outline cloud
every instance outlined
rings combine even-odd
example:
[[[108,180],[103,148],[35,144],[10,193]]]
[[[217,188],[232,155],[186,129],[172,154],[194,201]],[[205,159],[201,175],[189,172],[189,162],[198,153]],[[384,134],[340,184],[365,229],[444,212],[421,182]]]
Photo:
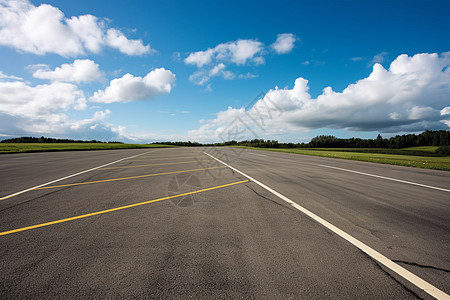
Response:
[[[8,75],[4,74],[1,70],[0,72],[0,81],[3,80],[23,80],[23,78],[17,77],[18,76]]]
[[[109,110],[95,112],[92,117],[79,120],[72,120],[65,114],[58,114],[48,119],[31,120],[27,118],[5,114],[0,111],[0,135],[11,136],[43,136],[88,140],[92,140],[115,141],[119,139],[117,129],[110,124],[106,123],[104,119],[110,114]]]
[[[386,52],[381,52],[373,57],[371,61],[369,63],[370,66],[377,63],[381,64],[386,60],[386,56],[389,54]]]
[[[40,66],[36,66],[38,69],[34,72],[32,76],[36,78],[44,79],[48,79],[52,81],[80,82],[99,82],[104,81],[105,75],[103,71],[100,71],[98,64],[91,60],[87,59],[81,60],[76,60],[71,64],[64,64],[54,70],[49,70],[48,66],[44,67]]]
[[[237,41],[219,45],[216,47],[217,55],[217,59],[222,60],[230,59],[234,63],[238,65],[242,65],[246,64],[248,60],[252,60],[257,64],[263,63],[259,60],[263,57],[259,56],[254,56],[262,51],[263,44],[261,42],[254,40],[239,40]]]
[[[71,19],[65,19],[66,23],[68,27],[80,41],[87,50],[94,53],[99,53],[101,50],[104,43],[104,33],[105,23],[98,20],[98,18],[92,15],[83,15],[78,17],[73,16]]]
[[[177,61],[178,62],[182,60],[181,55],[181,53],[179,52],[173,52],[171,56],[171,58],[173,61]]]
[[[285,54],[291,52],[297,39],[295,35],[291,33],[282,33],[284,34],[279,34],[277,35],[277,39],[271,46],[272,49],[278,54]]]
[[[210,64],[212,61],[215,50],[213,49],[209,49],[205,51],[200,51],[191,53],[184,61],[187,64],[195,65],[199,68],[203,66],[203,65]]]
[[[73,119],[68,116],[72,110],[84,110],[87,106],[83,91],[79,90],[75,84],[63,82],[54,82],[47,84],[32,86],[25,82],[17,81],[0,81],[0,137],[9,137],[29,135],[89,140],[93,139],[106,141],[147,142],[158,140],[182,140],[181,136],[165,136],[149,133],[130,133],[124,126],[115,126],[105,121],[112,112],[107,109],[95,111],[90,117],[79,119]],[[164,76],[159,76],[157,69],[152,77],[162,80]]]
[[[87,107],[86,100],[82,91],[77,88],[74,84],[61,82],[54,82],[47,84],[32,86],[22,81],[14,81],[4,82],[0,81],[0,136],[6,136],[41,135],[64,138],[85,139],[90,140],[94,139],[107,140],[117,140],[119,136],[117,129],[104,121],[111,113],[108,109],[104,110],[99,110],[93,113],[92,117],[76,120],[70,118],[68,114],[71,110],[83,110]]]
[[[171,134],[165,134],[163,135],[155,133],[143,132],[130,132],[129,128],[122,126],[118,126],[116,127],[112,127],[111,130],[116,136],[115,140],[118,140],[126,142],[135,143],[148,143],[158,141],[188,141],[188,139],[185,135]]]
[[[50,84],[31,86],[21,81],[15,81],[13,82],[0,82],[0,111],[12,115],[26,117],[32,119],[41,119],[50,118],[56,113],[62,110],[66,110],[70,108],[81,109],[86,108],[86,101],[83,92],[78,89],[75,85],[68,83],[55,82]]]
[[[195,65],[200,68],[213,62],[213,61],[220,62],[231,62],[237,65],[243,65],[250,61],[256,64],[260,64],[264,62],[263,58],[259,56],[264,48],[264,46],[260,41],[249,39],[243,40],[238,40],[220,44],[213,48],[210,48],[204,51],[201,51],[190,53],[189,56],[183,61],[187,64]]]
[[[126,74],[120,78],[113,79],[105,90],[98,90],[89,100],[93,102],[107,103],[120,102],[127,102],[137,100],[151,99],[163,94],[169,94],[175,83],[175,75],[169,70],[165,70],[163,67],[150,72],[144,77],[136,77],[130,74]]]
[[[66,113],[68,110],[82,110],[86,108],[86,100],[82,91],[74,85],[70,83],[55,82],[48,84],[32,86],[22,81],[11,81],[9,82],[0,82],[0,132],[10,135],[18,134],[38,134],[59,133],[64,132],[76,123],[76,121],[70,120]]]
[[[212,86],[212,84],[208,84],[207,87],[202,91],[207,92],[212,92],[213,91]]]
[[[321,128],[342,129],[357,131],[376,131],[392,133],[421,131],[427,129],[441,129],[450,124],[450,111],[448,97],[450,90],[450,51],[440,55],[433,53],[417,54],[411,57],[404,55],[398,56],[387,70],[379,64],[374,64],[372,72],[369,76],[349,85],[341,92],[336,92],[327,86],[317,98],[312,98],[309,92],[308,81],[303,78],[296,78],[293,89],[272,89],[248,111],[243,108],[229,108],[218,113],[216,119],[203,121],[199,129],[188,132],[191,138],[220,140],[232,131],[234,123],[245,124],[242,135],[248,138],[278,134],[287,134]]]
[[[306,66],[311,65],[318,66],[322,66],[326,64],[326,62],[325,61],[311,60],[307,60],[301,63],[301,64]]]
[[[450,115],[450,107],[447,107],[443,108],[440,112],[441,116],[448,115]]]
[[[202,69],[195,72],[191,75],[189,76],[189,80],[195,84],[198,85],[203,85],[208,82],[209,82],[212,77],[220,76],[221,77],[226,80],[231,80],[235,78],[237,76],[232,72],[224,69],[227,67],[222,63],[220,63],[215,66],[210,69],[211,70]],[[210,86],[208,91],[210,91],[211,87]]]
[[[42,55],[49,53],[54,53],[66,57],[72,57],[86,54],[86,52],[99,53],[104,46],[109,46],[129,55],[142,55],[150,52],[150,46],[143,44],[142,40],[128,40],[120,30],[112,28],[108,29],[105,22],[92,15],[83,15],[76,17],[66,18],[61,10],[53,6],[46,4],[35,6],[27,0],[0,0],[0,45],[8,46],[23,52],[27,52]]]
[[[110,47],[118,49],[121,52],[130,55],[142,55],[150,52],[150,46],[148,45],[144,46],[141,40],[131,40],[127,39],[123,33],[116,29],[112,28],[107,30],[106,42]]]
[[[267,52],[264,44],[254,39],[240,39],[235,41],[231,41],[219,44],[213,48],[209,48],[203,51],[192,52],[184,59],[184,63],[188,65],[195,65],[198,69],[189,77],[190,81],[197,85],[202,85],[210,81],[211,77],[221,77],[226,80],[231,80],[236,78],[243,79],[258,77],[259,76],[248,73],[245,75],[240,75],[228,70],[223,70],[228,66],[232,64],[237,66],[252,65],[260,65],[265,63],[264,56]],[[272,49],[278,53],[283,54],[291,51],[297,38],[292,34],[287,33],[283,34],[279,34],[276,42],[271,45]],[[210,84],[205,91],[211,91]]]
[[[219,63],[210,69],[205,68],[198,70],[188,77],[190,81],[197,85],[203,85],[207,83],[214,77],[220,77],[226,80],[232,80],[236,78],[243,79],[250,79],[258,77],[258,75],[252,74],[249,71],[245,74],[237,74],[231,71],[227,70],[226,71],[226,67],[223,63]],[[209,92],[212,91],[211,84],[208,84],[205,91]]]
[[[250,79],[259,77],[259,75],[253,74],[249,72],[245,73],[247,74],[240,74],[239,73],[238,78],[243,79]]]

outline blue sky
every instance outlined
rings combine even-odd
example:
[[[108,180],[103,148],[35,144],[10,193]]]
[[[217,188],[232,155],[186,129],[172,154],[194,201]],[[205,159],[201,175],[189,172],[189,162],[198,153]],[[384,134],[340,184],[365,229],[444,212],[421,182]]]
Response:
[[[0,138],[19,136],[47,136],[64,138],[132,141],[140,143],[169,140],[187,140],[203,142],[217,142],[229,139],[268,138],[288,142],[306,141],[319,134],[373,138],[379,133],[386,136],[433,129],[447,129],[450,124],[450,48],[448,15],[450,7],[449,1],[125,1],[0,1]]]

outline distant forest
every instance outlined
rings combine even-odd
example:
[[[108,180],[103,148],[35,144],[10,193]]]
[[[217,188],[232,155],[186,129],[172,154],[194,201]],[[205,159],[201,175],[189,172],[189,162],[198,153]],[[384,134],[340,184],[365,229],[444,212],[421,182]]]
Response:
[[[385,140],[379,133],[377,139],[371,139],[349,138],[345,139],[332,136],[323,135],[312,138],[309,143],[281,143],[275,140],[268,140],[258,139],[239,141],[228,141],[223,143],[207,144],[203,144],[196,142],[157,142],[154,144],[161,144],[183,146],[231,146],[235,145],[264,148],[379,148],[398,149],[410,147],[425,146],[450,146],[450,131],[444,130],[435,131],[427,130],[417,135],[415,134],[398,135]],[[59,139],[42,137],[38,138],[34,137],[22,137],[3,140],[2,143],[104,143],[96,140],[87,141],[66,139]],[[107,142],[110,143],[122,143],[120,142]]]
[[[62,139],[51,138],[43,137],[43,136],[38,138],[36,137],[24,137],[8,139],[3,140],[1,143],[107,143],[105,142],[94,140],[86,141],[82,140]],[[120,142],[106,142],[109,143],[122,143]]]
[[[231,146],[235,145],[244,146],[264,148],[385,148],[396,149],[421,146],[446,146],[450,145],[450,131],[443,130],[435,131],[427,130],[418,135],[414,134],[398,135],[385,140],[379,133],[377,139],[371,139],[349,138],[345,139],[332,136],[323,135],[312,138],[309,143],[281,143],[275,140],[268,140],[258,139],[239,141],[229,141],[222,143],[210,144],[206,144],[208,146]],[[190,142],[159,142],[155,144],[164,144],[182,146],[206,146],[203,144],[188,141]]]

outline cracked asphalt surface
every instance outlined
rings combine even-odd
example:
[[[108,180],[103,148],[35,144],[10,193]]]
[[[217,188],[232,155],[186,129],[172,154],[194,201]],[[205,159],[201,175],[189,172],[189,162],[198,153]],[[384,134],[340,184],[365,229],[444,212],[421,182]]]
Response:
[[[205,151],[279,192],[338,227],[445,292],[450,294],[450,198],[448,192],[328,168],[324,165],[414,182],[446,189],[450,189],[450,172],[445,172],[281,153],[230,148],[172,148],[152,150],[83,151],[0,155],[0,197],[126,157],[141,155],[52,184],[60,187],[31,191],[0,201],[0,233],[40,224],[47,225],[0,236],[0,298],[82,299],[86,298],[193,299],[405,299],[431,297],[398,275],[381,265],[347,242],[253,182],[245,182],[245,177],[219,164],[205,155]],[[75,216],[85,217],[54,224],[47,223]],[[133,207],[127,206],[151,200],[157,201]],[[97,215],[85,215],[95,212],[104,212]]]

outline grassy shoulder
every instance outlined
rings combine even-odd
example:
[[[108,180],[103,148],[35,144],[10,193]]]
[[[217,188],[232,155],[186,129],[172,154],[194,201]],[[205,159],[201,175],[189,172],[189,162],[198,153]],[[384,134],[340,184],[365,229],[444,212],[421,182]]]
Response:
[[[436,153],[436,152],[439,147],[435,146],[423,146],[419,147],[413,147],[400,149],[378,148],[308,148],[304,150],[320,151],[345,152],[361,153],[382,154],[386,154],[414,156],[446,156]]]
[[[379,163],[415,167],[450,171],[450,156],[442,157],[392,154],[378,153],[346,151],[348,149],[308,149],[292,148],[288,149],[274,148],[263,148],[245,147],[237,146],[243,148],[259,150],[273,151],[299,154],[334,158],[354,160]],[[431,149],[427,150],[431,152]],[[423,149],[422,151],[427,151]]]
[[[155,144],[130,144],[108,143],[0,143],[0,154],[11,153],[37,152],[56,151],[63,151],[86,150],[100,150],[123,149],[150,148],[157,148],[174,147],[174,146]]]

